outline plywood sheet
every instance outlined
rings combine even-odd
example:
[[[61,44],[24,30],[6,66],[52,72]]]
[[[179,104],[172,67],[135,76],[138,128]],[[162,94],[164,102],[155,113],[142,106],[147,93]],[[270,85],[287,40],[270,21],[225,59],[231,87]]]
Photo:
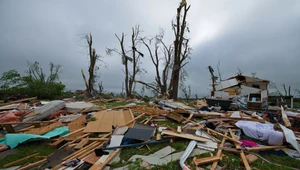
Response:
[[[82,128],[85,127],[86,117],[87,116],[83,115],[78,118],[74,120],[67,124],[68,127],[71,132],[72,132],[74,131]]]
[[[109,111],[105,110],[106,111],[101,111],[94,114],[94,116],[96,119],[96,121],[89,122],[86,127],[85,126],[84,132],[94,133],[101,132],[111,132],[112,130],[112,126],[123,126],[128,122],[134,119],[134,117],[131,112],[130,110],[113,110]],[[129,125],[126,126],[132,127],[134,123],[130,123]]]

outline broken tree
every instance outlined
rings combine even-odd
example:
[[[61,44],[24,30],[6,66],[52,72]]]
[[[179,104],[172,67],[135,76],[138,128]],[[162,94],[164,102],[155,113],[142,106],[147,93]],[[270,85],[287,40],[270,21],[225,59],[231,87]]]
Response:
[[[153,83],[146,83],[142,81],[135,81],[142,84],[149,88],[150,88],[163,96],[168,96],[167,91],[169,83],[169,74],[171,69],[172,61],[172,56],[173,50],[172,45],[168,46],[163,42],[164,32],[161,28],[160,33],[153,38],[149,39],[143,38],[141,40],[142,42],[146,47],[148,51],[151,58],[151,60],[155,68],[156,73],[155,78],[155,82]],[[160,66],[163,62],[164,65],[162,70],[160,70]],[[151,48],[152,44],[154,45],[154,51],[152,48]],[[162,53],[159,52],[160,49]],[[154,41],[154,44],[152,42]]]
[[[88,72],[89,72],[89,77],[87,82],[86,78],[84,74],[84,72],[81,68],[81,72],[85,83],[87,95],[87,97],[92,97],[94,93],[94,85],[96,81],[96,72],[99,68],[96,66],[96,62],[99,60],[103,62],[104,61],[100,60],[101,56],[97,54],[95,48],[93,48],[93,42],[92,35],[91,32],[88,36],[87,34],[85,38],[86,40],[88,45],[89,53],[89,58],[90,60]],[[102,86],[102,81],[101,84]]]
[[[186,60],[189,56],[191,49],[189,46],[189,39],[185,37],[185,34],[187,30],[189,33],[189,29],[187,26],[186,19],[187,13],[190,8],[190,4],[188,7],[186,1],[187,0],[182,0],[182,1],[177,9],[177,14],[175,22],[172,23],[172,27],[174,32],[175,37],[174,44],[174,55],[172,73],[170,82],[170,86],[168,90],[169,92],[170,98],[173,99],[177,100],[180,76],[180,72],[183,67],[187,64]]]
[[[126,45],[124,43],[125,35],[123,32],[121,38],[116,34],[115,35],[117,38],[119,42],[121,51],[119,51],[116,49],[111,49],[107,48],[106,52],[110,55],[113,51],[114,52],[120,55],[122,60],[122,64],[124,65],[125,71],[124,69],[125,77],[125,83],[126,97],[129,98],[133,98],[134,96],[134,89],[135,91],[134,82],[135,78],[138,74],[143,72],[143,69],[140,68],[140,59],[141,55],[143,58],[143,54],[137,50],[137,47],[140,42],[139,41],[140,28],[138,24],[136,27],[132,28],[131,43],[131,48],[130,50],[126,50],[124,46]]]

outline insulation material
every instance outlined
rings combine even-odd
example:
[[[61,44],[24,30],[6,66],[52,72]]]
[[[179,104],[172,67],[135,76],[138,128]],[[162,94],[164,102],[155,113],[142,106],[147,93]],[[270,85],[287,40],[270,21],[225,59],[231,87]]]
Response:
[[[1,115],[0,119],[0,123],[13,122],[19,122],[19,118],[13,113],[12,112],[8,112],[3,115]]]
[[[39,108],[35,109],[35,112],[39,113],[38,115],[27,118],[22,121],[25,122],[39,121],[43,120],[47,118],[53,113],[65,107],[65,102],[60,100],[55,100]]]
[[[88,123],[84,130],[84,132],[92,133],[103,132],[111,132],[112,130],[112,126],[124,126],[130,121],[134,119],[134,117],[131,111],[129,110],[109,110],[111,111],[104,110],[106,111],[101,111],[94,114],[94,116],[96,119],[96,121],[92,121]],[[130,123],[129,125],[126,126],[132,127],[134,123]]]

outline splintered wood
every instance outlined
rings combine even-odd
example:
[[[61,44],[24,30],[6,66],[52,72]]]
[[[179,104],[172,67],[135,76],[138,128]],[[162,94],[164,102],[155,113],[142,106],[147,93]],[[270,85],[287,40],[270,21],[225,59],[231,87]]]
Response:
[[[281,105],[281,109],[282,119],[283,121],[285,126],[287,127],[291,127],[291,124],[285,112],[283,107]]]
[[[83,132],[95,133],[100,132],[111,132],[112,130],[112,126],[125,126],[127,122],[128,122],[134,119],[134,117],[131,111],[129,110],[113,110],[109,111],[105,110],[106,111],[101,111],[94,114],[94,117],[97,119],[94,121],[92,121],[88,123]],[[126,126],[132,127],[134,123],[133,122]]]
[[[25,132],[25,133],[29,134],[33,134],[40,135],[44,134],[50,131],[55,129],[55,128],[63,126],[63,124],[59,122],[57,122],[50,124],[50,125],[38,128],[33,128]]]

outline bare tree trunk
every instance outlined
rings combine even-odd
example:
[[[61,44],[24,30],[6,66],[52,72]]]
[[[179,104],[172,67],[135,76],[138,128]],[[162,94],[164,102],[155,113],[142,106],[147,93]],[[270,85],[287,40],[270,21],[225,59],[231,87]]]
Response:
[[[98,58],[98,54],[97,56],[96,51],[92,46],[93,42],[92,38],[92,34],[90,32],[89,37],[87,34],[86,38],[88,45],[89,50],[89,54],[90,62],[88,71],[89,73],[88,85],[86,90],[87,92],[88,97],[92,97],[93,95],[94,90],[95,76],[95,68],[96,62]]]
[[[89,88],[86,78],[84,74],[84,72],[82,68],[81,71],[84,81],[86,88],[87,90]]]
[[[182,46],[186,45],[186,50],[188,50],[188,40],[184,38],[184,34],[186,30],[186,16],[190,6],[187,7],[185,0],[183,0],[177,9],[176,24],[172,25],[174,32],[175,36],[174,47],[174,60],[172,73],[169,90],[170,98],[177,100],[178,96],[178,92],[180,76],[180,69],[184,66],[183,62],[188,56],[187,57],[187,52],[186,55],[182,54]],[[184,9],[182,21],[181,20],[181,11],[183,7]],[[187,41],[184,45],[183,41],[185,40]]]
[[[115,35],[119,41],[121,49],[121,52],[119,52],[115,49],[107,49],[107,53],[111,53],[112,51],[118,53],[122,58],[122,64],[124,65],[125,69],[124,74],[125,72],[125,82],[126,98],[133,98],[134,84],[135,78],[138,73],[142,71],[139,68],[139,56],[143,54],[139,52],[136,49],[136,45],[138,38],[139,32],[140,34],[139,26],[138,26],[134,28],[132,28],[132,35],[131,39],[132,43],[132,57],[129,57],[126,55],[128,51],[125,50],[124,45],[124,37],[125,37],[124,33],[122,33],[122,37],[120,39],[115,33]],[[129,65],[129,62],[132,62],[132,71]],[[132,74],[130,74],[130,69],[132,72]],[[138,52],[138,55],[136,55],[136,52]]]

